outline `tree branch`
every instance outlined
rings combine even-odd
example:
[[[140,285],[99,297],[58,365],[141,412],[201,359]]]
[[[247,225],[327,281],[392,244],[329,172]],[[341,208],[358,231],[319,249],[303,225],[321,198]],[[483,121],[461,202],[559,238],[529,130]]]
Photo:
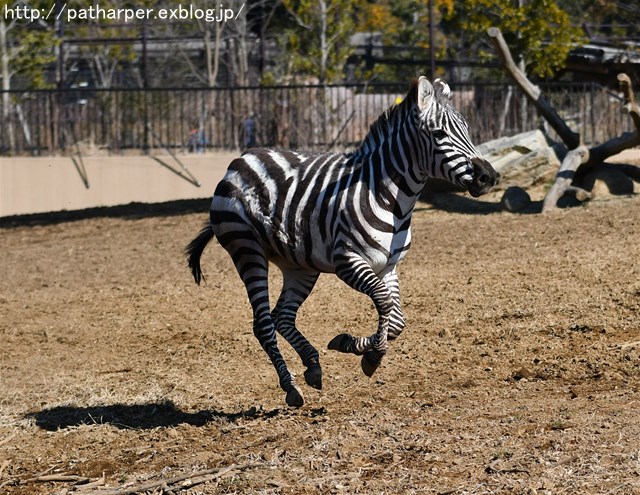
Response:
[[[499,28],[493,26],[487,32],[508,74],[560,137],[569,149],[576,149],[580,144],[580,135],[572,131],[545,98],[539,87],[530,82],[527,77],[517,66],[513,60],[512,56]]]
[[[582,201],[591,198],[591,194],[584,190],[571,185],[578,172],[582,177],[587,172],[610,157],[626,149],[640,145],[640,106],[637,104],[629,76],[621,72],[617,77],[624,96],[623,111],[630,114],[636,128],[635,132],[626,132],[590,149],[581,146],[569,152],[563,161],[552,187],[546,196],[543,205],[543,213],[555,208],[559,199],[567,192],[576,194],[577,199]]]
[[[633,121],[636,130],[632,132],[626,132],[601,144],[596,146],[591,149],[589,159],[582,166],[580,172],[582,173],[592,168],[596,165],[604,161],[608,158],[625,150],[640,145],[640,106],[637,102],[635,97],[630,79],[626,73],[621,73],[617,76],[623,95],[623,112],[628,113]]]
[[[578,167],[579,167],[589,159],[590,153],[586,146],[582,145],[568,152],[559,169],[554,183],[544,199],[542,211],[544,213],[556,208],[558,200],[568,192],[574,193],[577,199],[581,201],[591,198],[591,194],[585,190],[571,185]]]
[[[624,103],[623,108],[631,117],[634,123],[636,129],[636,133],[640,133],[640,107],[637,102],[633,90],[629,76],[624,73],[620,73],[617,77],[621,90],[624,95]]]
[[[555,208],[559,199],[566,193],[574,194],[578,200],[583,201],[591,198],[591,193],[573,185],[574,179],[578,182],[585,173],[608,158],[626,149],[640,145],[640,106],[637,102],[634,94],[630,79],[626,74],[618,74],[618,80],[624,96],[623,110],[630,115],[635,127],[635,132],[627,132],[589,149],[581,143],[580,135],[571,131],[564,121],[546,100],[538,87],[530,82],[527,77],[516,65],[513,60],[508,47],[499,29],[493,27],[488,30],[488,34],[491,39],[504,67],[508,74],[538,110],[560,137],[570,150],[560,166],[554,184],[546,196],[543,205],[543,212],[549,211]]]
[[[193,479],[196,481],[185,484],[188,487],[217,479],[234,471],[242,471],[248,469],[265,465],[265,463],[255,462],[249,462],[244,464],[234,464],[226,467],[209,469],[185,475],[162,479],[138,485],[118,488],[114,489],[102,489],[98,491],[88,493],[85,495],[126,495],[154,490],[156,488],[164,486],[168,487],[187,480]]]

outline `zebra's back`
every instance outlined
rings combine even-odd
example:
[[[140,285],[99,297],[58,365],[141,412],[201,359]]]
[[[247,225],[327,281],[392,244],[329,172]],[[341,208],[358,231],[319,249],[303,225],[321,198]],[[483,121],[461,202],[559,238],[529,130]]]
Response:
[[[345,190],[344,183],[349,180],[353,171],[347,155],[338,153],[310,153],[265,149],[251,149],[231,163],[225,176],[216,188],[211,207],[211,220],[216,236],[223,245],[238,236],[240,231],[250,227],[273,260],[279,264],[289,262],[299,266],[325,272],[332,272],[331,253],[336,225],[337,211],[341,197]]]

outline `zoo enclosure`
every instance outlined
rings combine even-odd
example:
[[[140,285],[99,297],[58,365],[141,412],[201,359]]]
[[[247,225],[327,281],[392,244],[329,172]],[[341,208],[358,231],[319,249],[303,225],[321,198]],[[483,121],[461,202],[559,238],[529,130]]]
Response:
[[[254,128],[256,145],[318,150],[343,149],[357,146],[379,114],[406,94],[407,84],[358,84],[197,89],[189,88],[157,89],[112,89],[106,90],[79,88],[60,90],[6,91],[0,103],[3,119],[0,135],[0,152],[6,154],[53,155],[71,152],[120,154],[132,150],[149,151],[155,148],[197,151],[208,149],[236,150],[245,148],[246,129]],[[502,84],[457,84],[453,89],[453,104],[469,121],[472,138],[476,143],[541,127],[541,121],[536,111],[513,86]],[[622,115],[620,97],[597,84],[553,84],[541,85],[544,94],[571,128],[580,133],[585,144],[600,143],[631,128],[629,119]],[[255,125],[246,126],[245,121],[251,115]]]

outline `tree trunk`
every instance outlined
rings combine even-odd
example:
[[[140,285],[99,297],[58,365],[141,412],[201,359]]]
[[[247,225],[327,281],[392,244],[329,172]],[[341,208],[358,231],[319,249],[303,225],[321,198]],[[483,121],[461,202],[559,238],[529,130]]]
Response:
[[[11,77],[9,63],[9,49],[6,36],[7,32],[7,26],[4,19],[0,19],[0,66],[2,81],[2,119],[4,126],[4,131],[8,141],[9,153],[12,154],[16,151],[16,144],[13,123],[13,119],[12,104],[9,91],[10,89],[10,79]]]
[[[211,34],[206,23],[203,27],[204,31],[204,40],[206,61],[208,93],[208,101],[205,110],[206,115],[200,120],[200,131],[206,135],[206,131],[204,128],[204,122],[209,118],[209,139],[211,143],[215,142],[216,129],[215,100],[215,93],[212,88],[216,87],[220,64],[220,47],[222,32],[222,28],[218,22],[214,23],[215,35],[213,43],[211,39]]]
[[[326,75],[326,69],[328,57],[327,36],[327,20],[326,5],[325,0],[319,0],[320,14],[320,20],[321,24],[320,35],[321,62],[320,73],[320,82],[323,83],[325,79]]]

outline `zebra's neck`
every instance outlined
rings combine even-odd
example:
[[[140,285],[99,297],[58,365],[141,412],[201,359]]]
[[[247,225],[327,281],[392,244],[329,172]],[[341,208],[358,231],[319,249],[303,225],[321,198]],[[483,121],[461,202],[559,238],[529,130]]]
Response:
[[[372,124],[369,132],[358,149],[353,156],[354,161],[366,164],[371,167],[373,176],[383,183],[377,185],[394,192],[395,200],[400,202],[402,211],[406,213],[412,210],[426,180],[426,163],[428,151],[425,147],[425,143],[419,140],[419,119],[412,90],[402,103],[392,107],[386,111]]]

